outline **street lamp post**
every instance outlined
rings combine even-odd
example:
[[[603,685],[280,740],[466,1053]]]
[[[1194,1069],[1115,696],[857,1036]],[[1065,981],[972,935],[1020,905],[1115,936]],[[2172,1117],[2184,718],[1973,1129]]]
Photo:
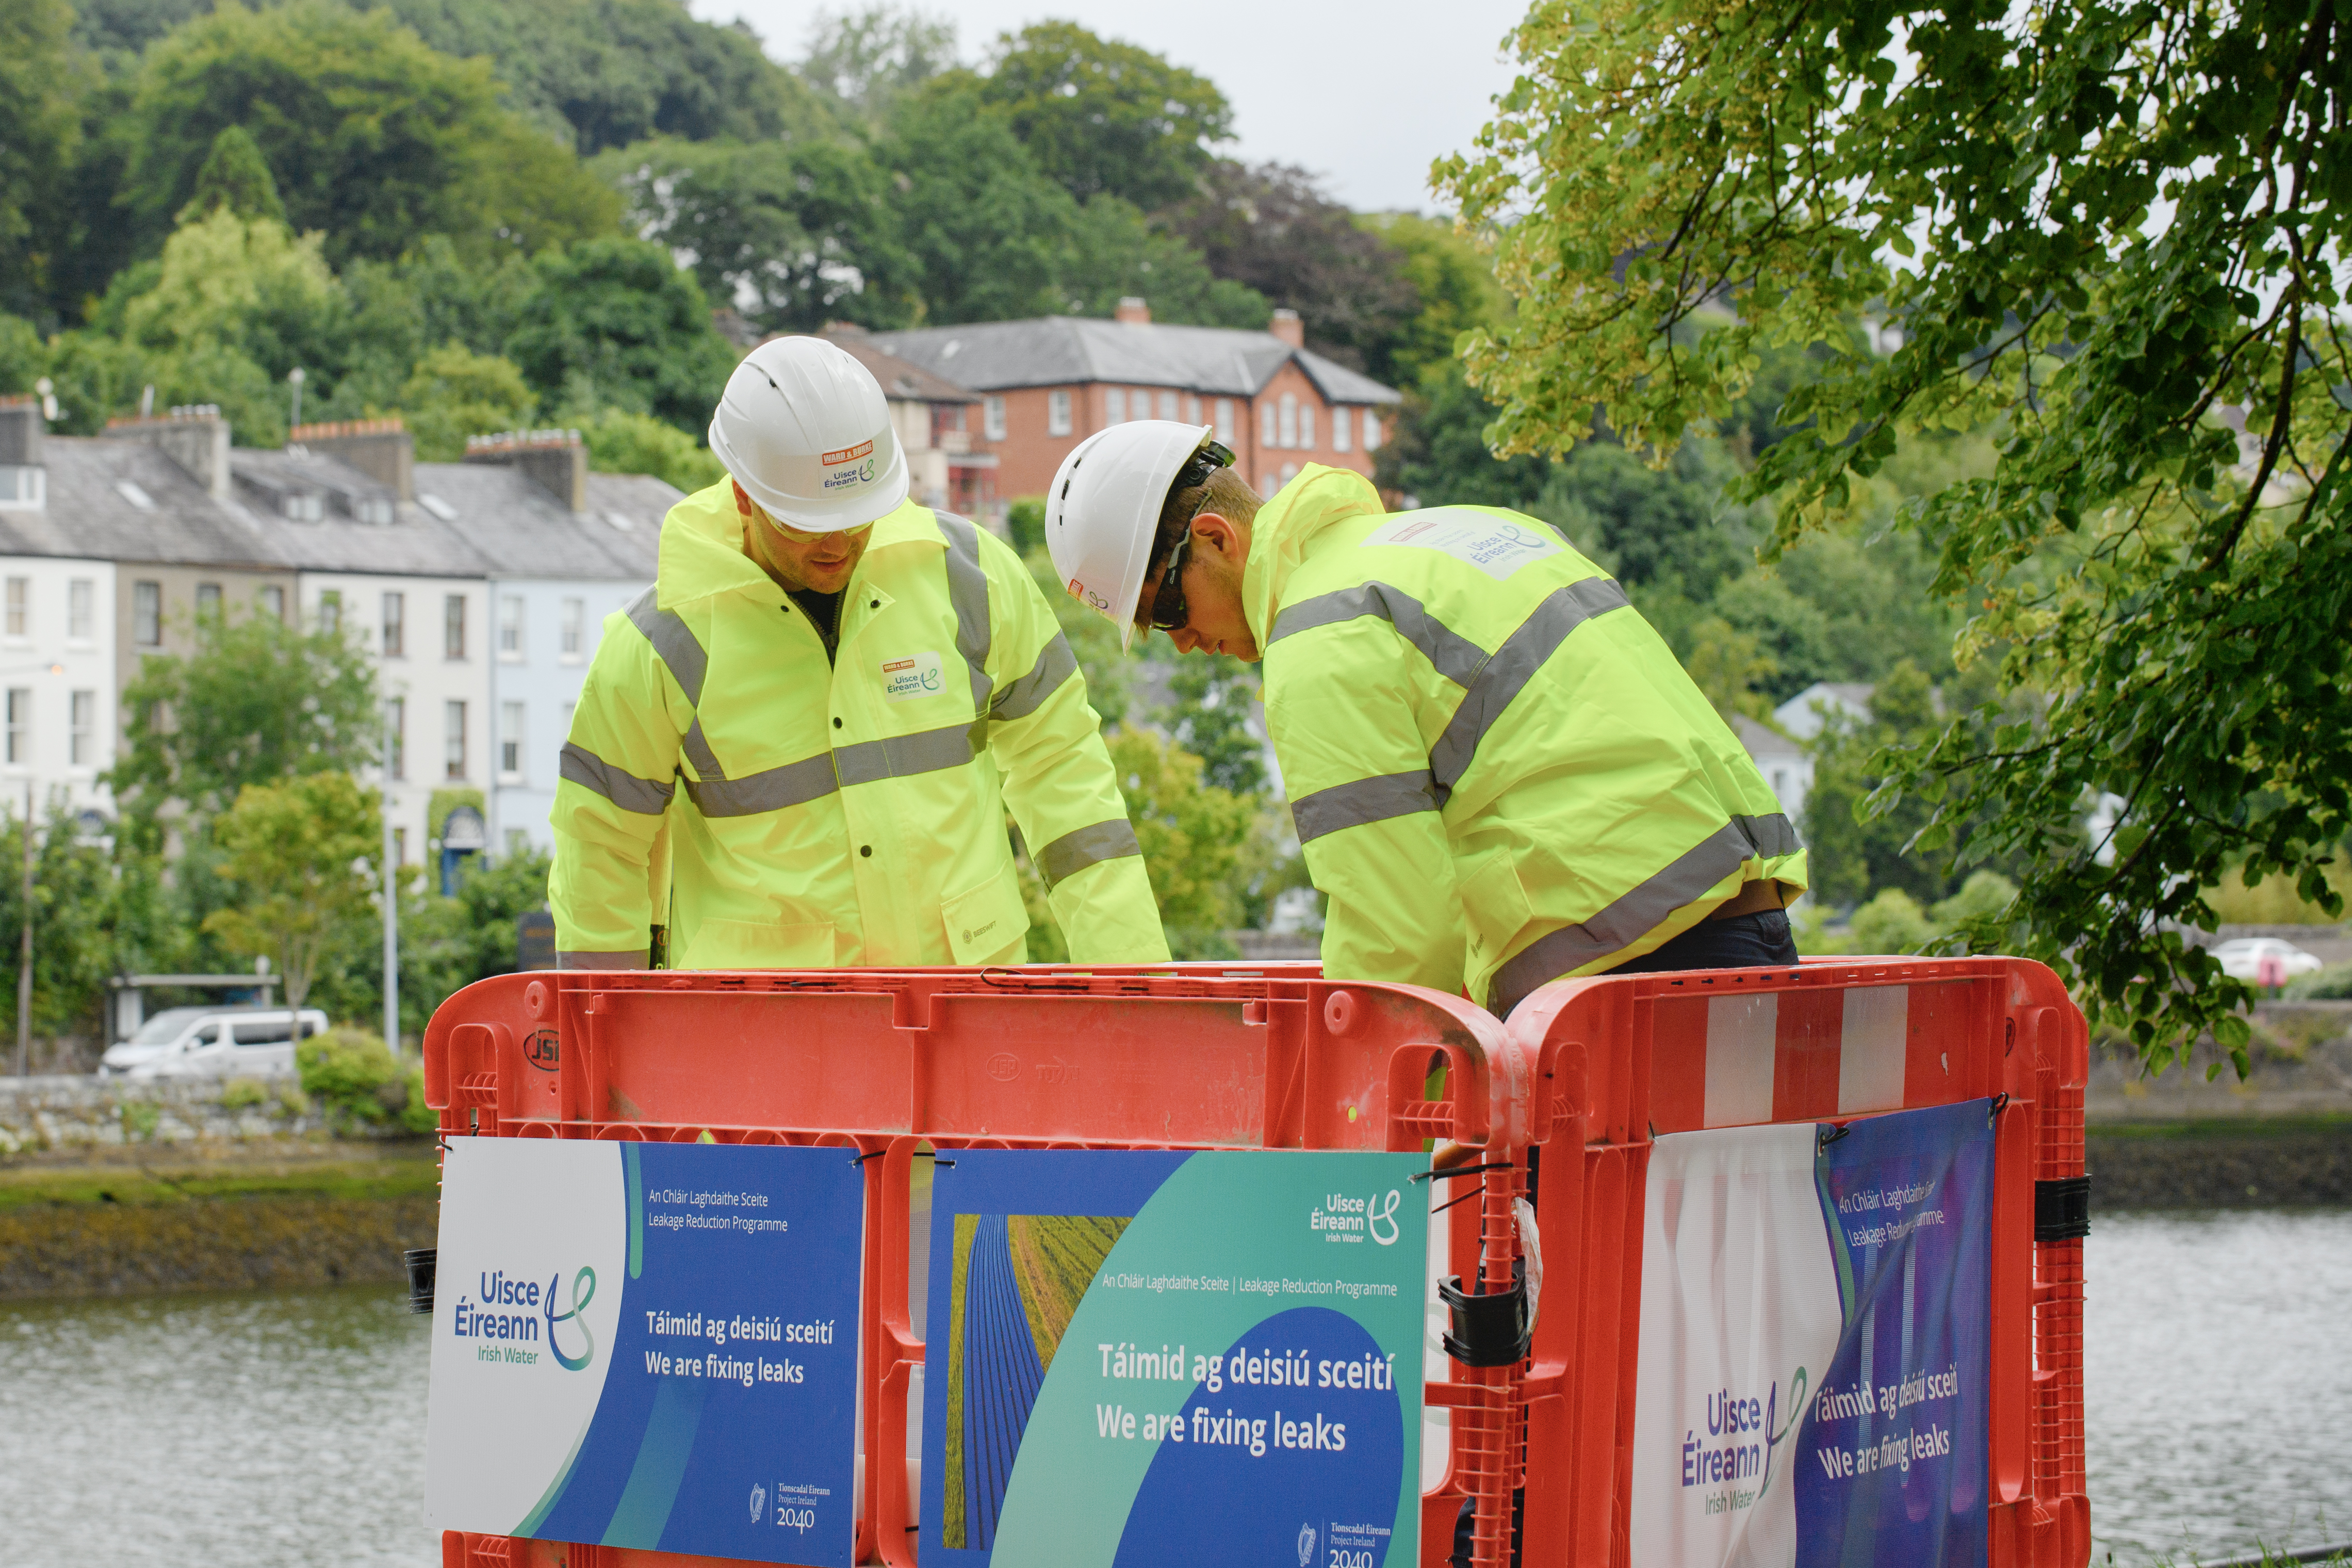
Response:
[[[24,843],[22,885],[23,919],[19,981],[17,991],[17,1077],[29,1077],[29,1044],[34,951],[35,849],[34,845],[34,784],[28,778],[26,786],[26,808],[23,826]]]
[[[391,791],[394,742],[390,703],[385,704],[385,730],[383,760],[383,865],[382,890],[383,909],[383,995],[384,1040],[396,1058],[402,1049],[399,1025],[397,879],[398,875],[393,800]]]
[[[289,430],[300,425],[300,411],[302,389],[306,378],[304,370],[299,366],[289,371],[287,379],[291,388],[291,411],[289,420]]]

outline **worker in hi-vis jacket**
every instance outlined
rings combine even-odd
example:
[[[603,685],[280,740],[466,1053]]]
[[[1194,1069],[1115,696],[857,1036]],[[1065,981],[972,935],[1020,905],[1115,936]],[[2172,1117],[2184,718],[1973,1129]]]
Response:
[[[1003,809],[1009,805],[1076,962],[1154,963],[1169,956],[1152,892],[1084,682],[1049,605],[1013,552],[971,521],[909,503],[908,472],[879,384],[849,353],[818,338],[783,338],[756,348],[733,372],[710,426],[709,445],[730,478],[680,501],[663,521],[656,584],[607,623],[561,756],[551,898],[563,968],[630,969],[663,963],[695,969],[1012,963],[1024,960],[1029,922]]]
[[[1496,508],[1448,507],[1386,515],[1372,487],[1356,472],[1310,465],[1272,499],[1260,501],[1206,427],[1143,421],[1108,427],[1072,450],[1049,491],[1045,531],[1060,578],[1129,636],[1148,626],[1166,630],[1179,648],[1262,660],[1267,724],[1312,881],[1330,899],[1321,953],[1328,977],[1407,982],[1470,995],[1501,1017],[1549,980],[1603,973],[1794,963],[1786,902],[1807,885],[1805,850],[1752,760],[1616,583],[1539,521]]]

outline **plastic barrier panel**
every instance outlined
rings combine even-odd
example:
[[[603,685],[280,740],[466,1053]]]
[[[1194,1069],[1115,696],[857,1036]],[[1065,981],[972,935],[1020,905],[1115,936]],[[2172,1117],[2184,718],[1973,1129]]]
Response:
[[[1961,1561],[2079,1568],[2090,1554],[2081,1422],[2082,1090],[2087,1072],[2086,1029],[2053,974],[2021,960],[1826,961],[1787,969],[1558,982],[1523,1003],[1508,1027],[1534,1073],[1537,1204],[1544,1259],[1576,1258],[1565,1289],[1548,1281],[1523,1390],[1526,1563],[1706,1565],[1933,1561],[1935,1549],[1887,1522],[1917,1520]]]
[[[1310,965],[1172,965],[1149,968],[521,974],[478,983],[444,1004],[425,1034],[426,1092],[447,1134],[506,1138],[835,1147],[857,1161],[865,1194],[858,1342],[861,1470],[856,1561],[912,1563],[919,1528],[909,1414],[944,1396],[924,1386],[927,1354],[913,1304],[949,1288],[910,1240],[934,1194],[930,1167],[966,1150],[1325,1150],[1422,1155],[1435,1140],[1468,1147],[1468,1162],[1413,1188],[1405,1202],[1438,1219],[1440,1272],[1460,1279],[1448,1332],[1517,1353],[1508,1321],[1523,1310],[1517,1211],[1535,1120],[1528,1058],[1506,1045],[1501,1025],[1470,1003],[1412,987],[1323,983]],[[1466,1498],[1477,1501],[1474,1562],[1487,1568],[1507,1563],[1523,1361],[1475,1365],[1445,1360],[1423,1392],[1444,1421],[1443,1463],[1424,1467],[1419,1561],[1443,1563]],[[703,1560],[599,1542],[566,1544],[453,1530],[443,1536],[446,1568],[488,1563],[620,1568]],[[1574,1247],[1552,1266],[1546,1290],[1576,1295]],[[1581,1111],[1544,1109],[1545,1130],[1581,1128]],[[1341,1545],[1321,1523],[1315,1563]]]

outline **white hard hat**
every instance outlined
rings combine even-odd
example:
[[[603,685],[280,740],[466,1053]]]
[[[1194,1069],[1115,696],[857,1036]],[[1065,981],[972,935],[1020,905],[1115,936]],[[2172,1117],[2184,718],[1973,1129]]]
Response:
[[[1214,427],[1147,419],[1111,426],[1082,441],[1062,462],[1046,498],[1044,530],[1049,555],[1070,593],[1110,619],[1119,630],[1123,650],[1133,639],[1136,612],[1163,506],[1187,465],[1206,449],[1218,454],[1216,467],[1231,462],[1232,453],[1214,444]]]
[[[870,372],[845,350],[819,337],[774,338],[752,350],[731,374],[709,426],[709,446],[736,483],[775,521],[812,533],[860,529],[898,508],[907,498],[909,479],[883,392]]]

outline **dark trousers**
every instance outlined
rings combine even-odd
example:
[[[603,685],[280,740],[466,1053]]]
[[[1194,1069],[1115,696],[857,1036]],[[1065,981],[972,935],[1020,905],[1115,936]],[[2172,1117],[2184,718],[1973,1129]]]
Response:
[[[1696,970],[1795,966],[1800,961],[1788,918],[1784,910],[1770,910],[1721,920],[1706,921],[1685,931],[1650,953],[1606,972],[1611,975]],[[1458,1517],[1450,1564],[1469,1568],[1474,1506],[1465,1500]],[[1513,1498],[1512,1561],[1517,1561],[1518,1533],[1524,1494],[1519,1491]]]

